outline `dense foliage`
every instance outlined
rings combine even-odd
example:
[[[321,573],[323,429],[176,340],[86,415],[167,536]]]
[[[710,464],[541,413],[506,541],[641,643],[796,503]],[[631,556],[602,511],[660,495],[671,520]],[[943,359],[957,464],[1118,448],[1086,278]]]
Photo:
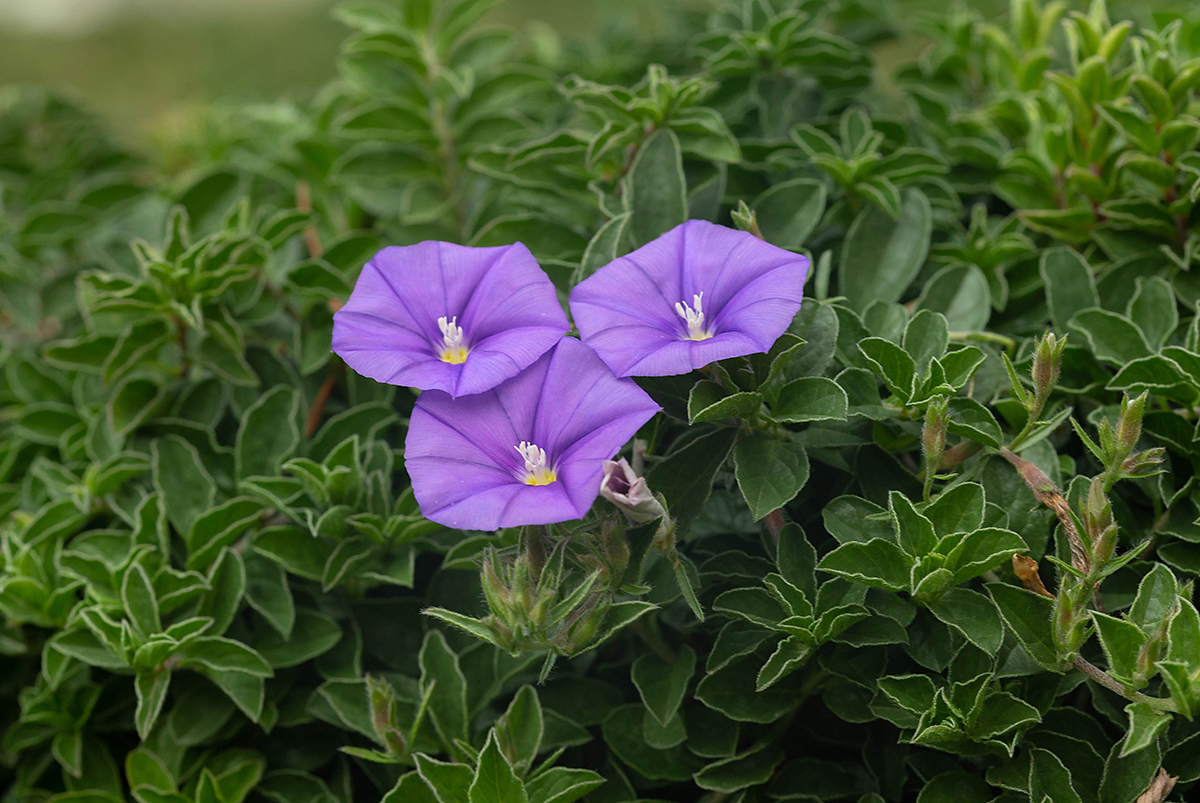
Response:
[[[337,80],[307,105],[223,106],[170,175],[119,144],[78,107],[34,89],[0,93],[0,781],[7,801],[522,803],[808,800],[1103,803],[1184,799],[1200,778],[1200,625],[1192,590],[1200,565],[1200,21],[1159,16],[1149,28],[1109,18],[1105,6],[1017,0],[999,24],[958,9],[932,19],[921,57],[888,76],[875,69],[874,46],[909,25],[886,0],[735,0],[707,14],[681,11],[656,39],[614,33],[587,46],[478,27],[490,0],[348,0],[335,13],[350,29]],[[662,408],[626,455],[666,506],[638,524],[605,500],[580,522],[491,533],[451,530],[422,518],[403,469],[403,442],[416,393],[358,376],[330,352],[333,321],[367,259],[382,246],[435,239],[473,245],[527,244],[565,299],[575,284],[690,217],[732,225],[812,258],[802,311],[769,353],[723,361],[688,375],[637,380]]]

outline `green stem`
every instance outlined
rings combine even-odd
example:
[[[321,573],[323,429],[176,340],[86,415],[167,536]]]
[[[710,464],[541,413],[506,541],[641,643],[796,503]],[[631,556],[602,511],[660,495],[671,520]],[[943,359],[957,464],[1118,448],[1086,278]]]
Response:
[[[959,341],[973,341],[994,343],[1002,346],[1008,351],[1014,350],[1018,343],[1013,339],[997,333],[982,331],[955,331],[949,333],[950,340]]]
[[[1166,712],[1177,712],[1174,701],[1168,698],[1153,697],[1134,691],[1130,691],[1109,674],[1089,662],[1080,656],[1076,656],[1074,663],[1075,667],[1093,680],[1111,691],[1132,701],[1146,703],[1156,710]]]

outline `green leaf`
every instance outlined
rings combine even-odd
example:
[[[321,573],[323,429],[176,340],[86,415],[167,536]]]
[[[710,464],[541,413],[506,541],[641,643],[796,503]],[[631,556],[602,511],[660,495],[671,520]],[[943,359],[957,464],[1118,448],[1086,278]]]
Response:
[[[423,695],[429,695],[429,714],[437,731],[446,746],[452,745],[456,739],[467,740],[469,726],[467,702],[467,681],[460,667],[458,657],[447,643],[444,636],[438,630],[431,630],[426,634],[419,653],[419,663],[421,670],[420,685]]]
[[[680,143],[675,133],[667,129],[661,129],[649,137],[641,146],[626,179],[626,204],[631,215],[629,225],[630,233],[636,246],[644,245],[687,219],[687,183],[683,170]]]
[[[135,374],[123,378],[106,404],[105,408],[107,419],[113,433],[119,437],[127,435],[135,430],[152,417],[162,411],[168,398],[169,388],[142,374]]]
[[[133,563],[125,573],[121,589],[121,600],[126,612],[138,635],[145,639],[162,631],[162,625],[159,613],[158,602],[152,584],[141,563]]]
[[[882,378],[890,392],[906,404],[914,394],[916,379],[916,366],[912,357],[904,349],[883,338],[869,337],[859,342],[857,346],[874,372]]]
[[[296,607],[284,568],[267,557],[252,551],[242,553],[246,576],[245,598],[248,605],[256,611],[286,640],[290,637],[296,620]]]
[[[1171,722],[1172,718],[1169,714],[1157,709],[1144,702],[1132,702],[1125,707],[1129,720],[1129,726],[1118,757],[1123,759],[1134,753],[1156,744],[1159,736]]]
[[[435,795],[439,803],[471,803],[468,792],[475,778],[471,768],[466,765],[439,761],[421,753],[414,756],[418,773]],[[407,801],[399,801],[396,803],[407,803]]]
[[[820,222],[825,210],[827,190],[824,183],[815,179],[801,178],[775,184],[756,199],[752,205],[761,232],[765,240],[779,247],[794,250],[800,249]]]
[[[629,251],[629,229],[630,213],[624,213],[610,220],[601,227],[589,242],[584,252],[579,268],[574,277],[574,284],[577,284],[590,276],[598,270]]]
[[[679,528],[683,531],[698,514],[711,493],[714,476],[729,454],[737,434],[732,428],[718,428],[699,436],[680,448],[667,454],[665,458],[651,469],[647,476],[647,481],[650,488],[664,496],[670,513],[679,523]]]
[[[1073,249],[1059,246],[1043,251],[1039,264],[1039,269],[1046,286],[1046,296],[1054,329],[1060,336],[1068,331],[1068,322],[1080,311],[1100,307],[1100,301],[1092,269],[1078,252]]]
[[[1125,753],[1124,740],[1113,745],[1107,757],[1104,768],[1099,797],[1100,803],[1128,803],[1137,799],[1148,787],[1161,766],[1161,752],[1157,740],[1153,740],[1151,745],[1135,752]]]
[[[911,501],[903,494],[897,491],[893,491],[888,494],[889,512],[897,538],[897,544],[908,554],[918,558],[932,553],[939,544],[937,536],[932,522],[917,510]]]
[[[996,449],[1000,448],[1003,435],[1002,429],[989,409],[974,399],[963,397],[950,398],[948,407],[949,417],[946,430],[951,433]]]
[[[693,387],[688,400],[688,409],[689,423],[726,418],[744,418],[756,413],[762,404],[762,395],[756,392],[741,392],[730,394],[717,383],[709,380],[702,380]]]
[[[136,728],[140,739],[146,740],[158,719],[165,701],[171,678],[171,670],[147,670],[138,673],[135,680],[137,707],[135,715]]]
[[[263,657],[248,646],[238,641],[218,636],[202,636],[183,643],[176,654],[184,666],[202,667],[213,672],[238,673],[254,677],[271,677],[274,671]]]
[[[731,794],[745,788],[765,784],[772,776],[778,766],[784,759],[784,751],[778,746],[772,746],[764,741],[739,755],[713,762],[695,774],[694,781],[700,788],[720,793]]]
[[[1136,674],[1138,654],[1147,638],[1146,634],[1133,622],[1107,615],[1098,611],[1093,611],[1092,620],[1109,665],[1110,672],[1119,678],[1130,679]]]
[[[972,774],[959,770],[952,770],[940,774],[930,780],[917,797],[917,803],[986,803],[993,798],[992,789],[978,774]]]
[[[739,441],[734,449],[735,472],[738,485],[750,509],[752,518],[756,521],[784,505],[796,496],[809,478],[809,461],[803,446],[791,441],[779,441],[756,433]]]
[[[943,537],[952,533],[974,531],[982,525],[984,516],[985,495],[983,486],[973,482],[963,482],[945,490],[938,494],[932,502],[922,510],[922,514],[932,523],[938,536]]]
[[[532,766],[541,745],[544,729],[543,714],[537,694],[533,687],[525,685],[517,692],[505,713],[497,721],[493,729],[496,742],[503,754],[518,776],[523,777]]]
[[[1002,583],[987,583],[986,587],[1006,624],[1035,662],[1051,671],[1061,671],[1057,657],[1057,650],[1053,641],[1051,618],[1053,600],[1022,588]]]
[[[946,318],[939,312],[931,312],[927,310],[920,310],[905,325],[901,346],[912,357],[917,374],[922,375],[927,374],[931,360],[943,358],[949,344],[949,328]]]
[[[1140,328],[1123,315],[1099,309],[1087,309],[1077,313],[1070,319],[1069,328],[1084,339],[1097,358],[1111,363],[1119,367],[1138,359],[1151,356],[1152,350]]]
[[[256,401],[243,412],[235,449],[236,475],[239,479],[254,476],[278,474],[283,461],[290,457],[300,442],[300,432],[297,423],[300,395],[295,389],[284,385],[277,385]]]
[[[986,596],[964,587],[948,589],[938,600],[927,603],[927,607],[938,619],[956,629],[969,641],[977,646],[989,655],[995,656],[1003,643],[1004,629],[995,607]]]
[[[1127,614],[1128,618],[1146,633],[1157,629],[1161,622],[1174,608],[1178,594],[1178,582],[1171,570],[1161,563],[1154,563],[1139,584],[1135,599]]]
[[[163,503],[168,518],[178,533],[191,533],[194,523],[202,513],[211,507],[216,495],[216,483],[203,464],[195,447],[178,435],[168,435],[151,442],[151,458],[154,487]]]
[[[442,803],[439,799],[415,770],[400,777],[395,786],[382,798],[381,803]],[[256,791],[267,796],[275,803],[289,803],[293,800],[311,800],[320,803],[334,803],[335,799],[331,792],[318,790],[316,794],[306,793],[274,796],[269,792],[263,792],[261,783]],[[264,780],[264,784],[271,779],[270,775]],[[464,767],[467,771],[469,781],[470,770]]]
[[[259,519],[267,511],[260,500],[250,497],[237,497],[212,508],[197,518],[186,537],[189,554],[187,565],[189,569],[202,569],[208,566],[226,546],[230,545]]]
[[[528,797],[524,786],[499,748],[494,733],[490,733],[484,748],[480,754],[475,776],[468,790],[468,803],[527,803]]]
[[[263,679],[240,671],[207,670],[202,672],[223,691],[252,722],[258,722],[261,718],[265,702],[265,684]]]
[[[603,776],[590,770],[564,767],[553,767],[539,773],[525,784],[531,803],[573,803],[588,793],[604,784],[605,780]]]
[[[602,723],[602,733],[609,748],[625,765],[649,779],[680,782],[688,780],[702,765],[702,761],[694,756],[681,745],[666,749],[658,749],[649,745],[644,738],[643,721],[646,711],[642,705],[633,704],[617,707],[611,711]]]
[[[865,585],[892,591],[908,591],[910,586],[910,570],[914,562],[913,558],[904,552],[893,542],[879,538],[868,541],[856,541],[843,544],[826,555],[817,566],[819,570],[831,573]]]
[[[999,528],[983,528],[956,539],[949,536],[939,543],[937,552],[946,555],[946,567],[953,571],[953,584],[959,584],[975,577],[1003,561],[1010,561],[1014,553],[1027,552],[1028,548],[1022,538],[1012,531]]]
[[[646,708],[663,728],[674,717],[685,696],[688,684],[695,670],[696,656],[691,647],[683,645],[674,660],[669,662],[655,653],[647,652],[634,661],[631,671],[631,678]]]
[[[929,201],[920,191],[910,188],[903,191],[900,215],[895,219],[876,205],[868,207],[856,217],[847,233],[839,266],[838,280],[840,293],[847,297],[849,306],[860,313],[875,301],[890,303],[899,301],[922,267],[929,248],[932,225],[932,214]]]
[[[981,331],[987,326],[992,310],[992,299],[988,279],[979,267],[969,264],[960,264],[944,267],[931,277],[923,288],[917,303],[918,310],[937,312],[944,315],[950,330],[957,332]]]
[[[1178,599],[1179,608],[1171,620],[1167,631],[1169,647],[1167,653],[1167,659],[1189,662],[1193,667],[1196,662],[1196,656],[1200,656],[1200,615],[1192,602],[1181,595]]]
[[[771,417],[777,421],[789,423],[799,423],[826,420],[846,420],[848,412],[848,398],[844,389],[834,381],[825,377],[812,376],[795,379],[780,389],[777,400],[771,407]]]
[[[253,644],[254,648],[272,667],[279,668],[298,666],[328,652],[340,641],[343,635],[342,629],[332,617],[319,611],[303,608],[295,612],[295,624],[286,637],[276,629],[259,633]]]
[[[1029,783],[1030,800],[1040,803],[1060,803],[1082,803],[1082,799],[1074,787],[1070,772],[1058,757],[1048,750],[1035,747],[1030,751],[1031,755]]]

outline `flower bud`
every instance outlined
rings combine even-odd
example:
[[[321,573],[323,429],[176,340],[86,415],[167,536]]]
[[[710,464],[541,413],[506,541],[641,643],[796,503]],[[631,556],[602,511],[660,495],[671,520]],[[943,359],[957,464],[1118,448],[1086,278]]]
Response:
[[[1104,484],[1101,477],[1094,477],[1090,483],[1088,495],[1082,510],[1082,518],[1085,529],[1090,541],[1095,544],[1104,530],[1112,524],[1112,516],[1111,505],[1104,491]]]
[[[1148,391],[1131,400],[1127,397],[1122,400],[1121,409],[1116,430],[1117,454],[1123,459],[1131,453],[1141,435],[1142,420],[1148,395]]]
[[[404,757],[409,755],[408,743],[402,731],[397,727],[395,710],[396,700],[395,692],[387,680],[368,675],[366,679],[373,730],[393,754]]]
[[[1062,357],[1067,338],[1057,339],[1053,333],[1048,333],[1036,344],[1031,374],[1035,389],[1035,398],[1038,402],[1039,412],[1041,407],[1057,383],[1060,373]]]
[[[1099,534],[1092,546],[1092,565],[1101,567],[1111,559],[1116,549],[1118,533],[1118,527],[1114,524],[1110,524],[1103,530]]]
[[[602,595],[590,609],[583,613],[565,629],[561,636],[562,640],[561,647],[563,654],[570,656],[582,652],[591,647],[610,608],[608,599]]]
[[[1126,475],[1141,476],[1152,474],[1155,470],[1165,459],[1165,449],[1161,447],[1155,447],[1126,458],[1121,465],[1121,472]]]
[[[937,471],[946,442],[948,418],[948,400],[944,397],[936,397],[929,405],[926,413],[922,435],[922,444],[926,466],[926,471],[931,475]]]
[[[649,490],[645,478],[638,476],[623,457],[618,461],[604,461],[600,495],[620,509],[633,524],[644,524],[667,515],[665,509]]]

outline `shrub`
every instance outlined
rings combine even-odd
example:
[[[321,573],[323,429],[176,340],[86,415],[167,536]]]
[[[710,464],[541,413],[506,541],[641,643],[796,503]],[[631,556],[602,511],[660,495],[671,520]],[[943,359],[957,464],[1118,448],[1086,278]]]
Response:
[[[34,89],[0,95],[0,612],[0,778],[9,801],[520,803],[803,800],[1123,803],[1186,794],[1200,777],[1200,625],[1192,590],[1200,565],[1197,414],[1200,409],[1200,18],[1158,15],[1150,28],[1111,19],[1101,0],[1082,11],[1018,0],[1000,24],[958,7],[931,19],[923,53],[881,82],[871,47],[909,22],[883,0],[743,0],[704,15],[681,11],[662,37],[528,46],[513,34],[477,25],[487,0],[349,0],[335,14],[353,30],[340,58],[341,77],[308,104],[223,108],[178,174],[121,147],[79,107]],[[526,244],[565,302],[574,286],[688,219],[711,220],[811,258],[801,310],[768,352],[720,360],[695,373],[635,380],[663,410],[641,429],[605,497],[581,520],[479,533],[424,519],[403,465],[405,435],[417,393],[358,376],[330,351],[334,321],[366,260],[383,246],[440,240],[475,246]],[[609,501],[627,492],[645,503],[630,517]]]

